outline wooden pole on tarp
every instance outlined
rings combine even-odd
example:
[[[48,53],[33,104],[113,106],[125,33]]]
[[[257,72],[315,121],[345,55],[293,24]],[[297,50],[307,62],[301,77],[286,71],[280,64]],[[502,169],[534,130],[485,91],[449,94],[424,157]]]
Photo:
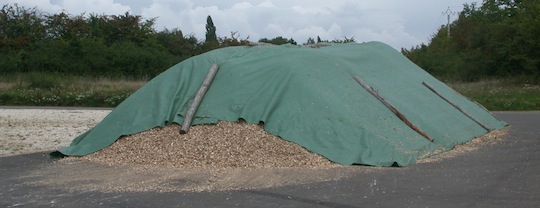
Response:
[[[191,125],[194,115],[198,108],[204,96],[217,72],[219,68],[217,64],[213,64],[209,70],[205,78],[194,99],[183,120],[183,122],[180,131],[181,134],[186,134],[188,131]]]
[[[364,88],[380,101],[396,115],[401,120],[412,129],[430,141],[433,142],[434,139],[426,133],[421,130],[412,123],[401,113],[392,105],[387,101],[375,90],[363,81],[360,77],[354,75],[354,79]]]
[[[466,112],[461,108],[457,105],[441,94],[430,85],[425,82],[422,82],[422,84],[441,98],[458,110],[466,116],[475,122],[488,131],[488,132],[492,130],[493,129],[491,129],[476,119]]]

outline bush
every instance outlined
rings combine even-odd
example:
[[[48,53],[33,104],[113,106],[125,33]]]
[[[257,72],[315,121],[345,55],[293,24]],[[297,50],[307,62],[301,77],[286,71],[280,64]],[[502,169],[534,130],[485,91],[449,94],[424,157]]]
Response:
[[[60,75],[60,74],[55,73],[35,72],[31,72],[26,76],[25,81],[30,89],[46,89],[61,88],[67,85],[69,85],[69,77]]]

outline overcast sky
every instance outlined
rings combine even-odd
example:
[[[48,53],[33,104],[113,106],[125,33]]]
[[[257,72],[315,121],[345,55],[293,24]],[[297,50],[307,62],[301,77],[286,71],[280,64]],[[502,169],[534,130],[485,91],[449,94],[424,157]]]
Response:
[[[123,14],[127,11],[148,18],[157,17],[155,30],[179,28],[185,35],[194,34],[198,39],[204,40],[206,17],[210,14],[217,29],[217,36],[229,36],[231,31],[237,31],[242,39],[249,37],[249,41],[256,41],[262,38],[273,38],[279,36],[287,38],[292,38],[299,43],[305,43],[309,37],[315,38],[319,36],[324,40],[340,39],[353,37],[357,42],[380,41],[388,44],[397,49],[407,48],[427,42],[440,26],[447,23],[447,16],[442,14],[449,9],[457,14],[451,16],[451,20],[455,19],[465,3],[469,4],[476,2],[480,7],[482,0],[328,0],[223,0],[6,0],[2,4],[10,4],[17,3],[21,6],[30,7],[37,7],[43,11],[50,13],[57,13],[65,11],[73,15],[78,15],[83,13],[112,14]]]

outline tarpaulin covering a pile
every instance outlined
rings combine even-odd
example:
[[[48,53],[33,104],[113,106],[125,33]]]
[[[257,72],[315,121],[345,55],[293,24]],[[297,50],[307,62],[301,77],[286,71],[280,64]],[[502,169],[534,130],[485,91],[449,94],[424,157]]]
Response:
[[[254,124],[264,121],[264,128],[267,132],[298,144],[335,162],[346,165],[359,164],[378,166],[409,165],[428,152],[438,149],[448,149],[487,133],[484,128],[422,84],[427,83],[475,119],[491,129],[500,129],[506,125],[480,106],[457,93],[414,64],[390,46],[377,42],[360,44],[338,44],[326,47],[315,48],[292,46],[243,46],[218,49],[186,60],[172,67],[150,81],[120,104],[96,126],[73,140],[70,146],[58,150],[56,154],[79,156],[90,154],[110,145],[122,136],[138,133],[156,127],[176,123],[181,124],[188,109],[212,64],[219,64],[219,70],[195,115],[193,124],[205,124],[243,119]],[[407,125],[379,100],[356,82],[353,76],[358,76],[404,115],[417,127],[433,138],[432,143]]]

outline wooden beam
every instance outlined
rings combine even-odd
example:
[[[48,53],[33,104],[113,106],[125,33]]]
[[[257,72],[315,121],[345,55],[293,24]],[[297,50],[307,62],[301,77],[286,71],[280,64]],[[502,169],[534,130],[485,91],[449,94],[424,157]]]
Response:
[[[425,82],[422,82],[422,84],[437,95],[451,105],[462,113],[469,118],[478,124],[489,132],[490,131],[494,129],[491,129],[476,119],[466,112],[460,107],[456,104],[451,101],[443,95],[441,94],[430,85]],[[487,109],[486,110],[487,112]]]
[[[427,139],[433,143],[434,139],[426,133],[421,130],[412,123],[406,118],[406,116],[401,113],[391,104],[387,101],[375,90],[363,81],[360,77],[354,75],[354,79],[365,89],[369,92],[381,102],[389,109],[401,120],[408,126],[419,134],[426,138]]]
[[[183,120],[183,122],[180,131],[181,134],[186,134],[188,131],[191,125],[194,115],[196,112],[203,98],[215,76],[219,68],[217,64],[213,64],[209,70],[205,78],[194,99]]]

